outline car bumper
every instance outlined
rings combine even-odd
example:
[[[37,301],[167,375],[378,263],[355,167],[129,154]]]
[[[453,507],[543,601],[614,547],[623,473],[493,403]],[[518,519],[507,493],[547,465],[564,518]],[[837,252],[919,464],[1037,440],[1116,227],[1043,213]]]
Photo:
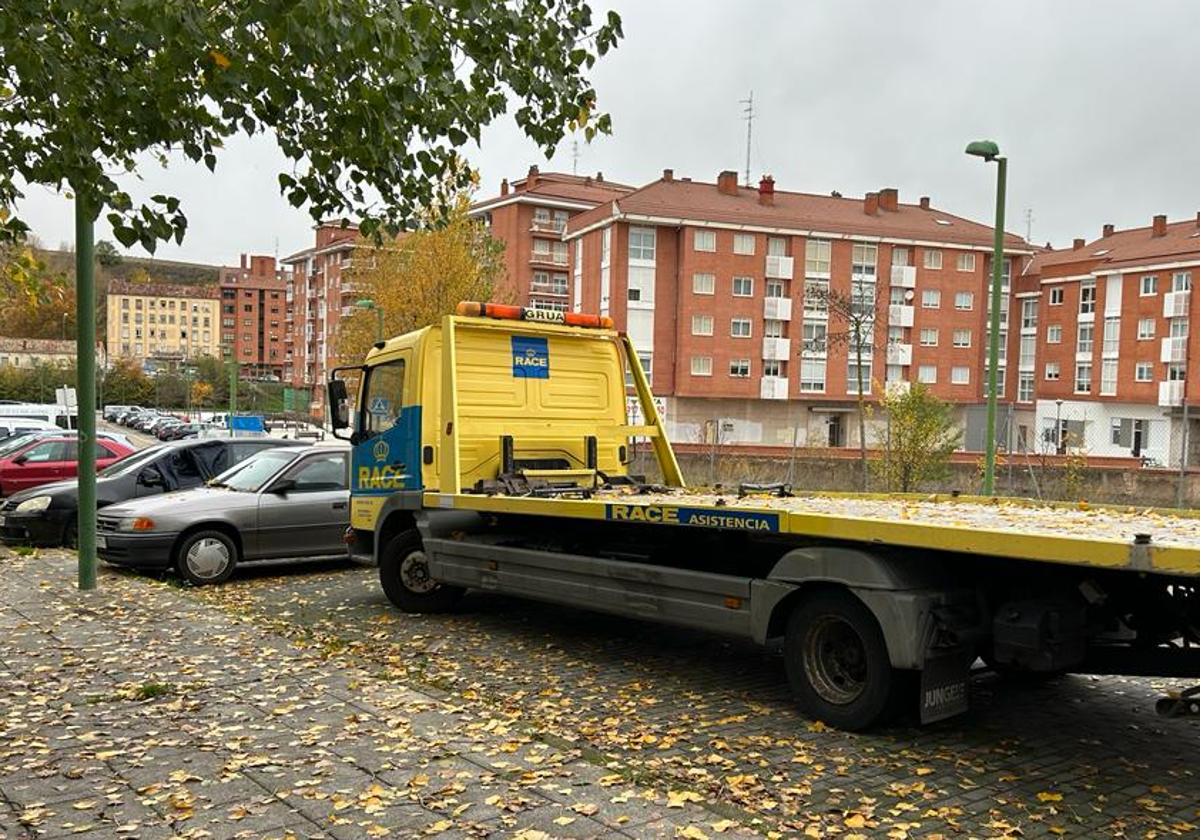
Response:
[[[106,531],[97,534],[97,556],[106,562],[115,565],[143,568],[168,568],[172,563],[171,552],[179,534],[171,533],[137,534]]]
[[[45,547],[62,545],[62,539],[67,517],[76,517],[76,511],[56,511],[48,510],[37,513],[5,513],[0,515],[0,542],[9,545],[29,545]]]

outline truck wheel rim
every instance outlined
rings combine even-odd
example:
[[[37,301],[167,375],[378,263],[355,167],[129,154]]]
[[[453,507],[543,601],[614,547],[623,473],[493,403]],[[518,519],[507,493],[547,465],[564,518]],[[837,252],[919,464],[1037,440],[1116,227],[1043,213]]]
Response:
[[[426,594],[434,590],[438,584],[430,576],[426,557],[423,551],[418,550],[409,553],[401,563],[400,574],[402,582],[407,589],[417,594]]]
[[[185,557],[188,570],[196,577],[202,579],[210,579],[219,576],[231,560],[228,548],[222,541],[212,538],[206,538],[197,541],[190,546]]]
[[[866,689],[868,674],[866,649],[862,639],[852,625],[837,616],[827,616],[818,620],[807,634],[804,655],[804,668],[809,683],[822,700],[837,705],[845,705],[854,702]]]

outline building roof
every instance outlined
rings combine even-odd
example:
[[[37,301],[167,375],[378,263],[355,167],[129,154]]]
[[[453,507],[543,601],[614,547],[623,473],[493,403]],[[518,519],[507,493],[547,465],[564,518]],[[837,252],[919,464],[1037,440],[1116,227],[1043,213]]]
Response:
[[[633,192],[636,188],[632,186],[605,180],[601,172],[592,177],[556,172],[540,172],[536,167],[532,167],[526,177],[509,182],[505,179],[501,188],[501,194],[473,204],[471,210],[477,212],[522,199],[535,201],[539,198],[551,200],[555,199],[592,205],[604,203]]]
[[[567,230],[568,238],[611,217],[653,218],[677,222],[750,227],[977,246],[992,246],[992,228],[934,208],[897,202],[895,210],[879,209],[876,215],[864,213],[864,199],[774,190],[772,204],[761,204],[757,188],[737,187],[736,194],[722,193],[715,184],[671,177],[660,179],[604,205],[580,214],[570,220]],[[1032,252],[1032,247],[1020,236],[1006,234],[1006,248]]]
[[[1200,261],[1200,218],[1165,224],[1165,234],[1155,237],[1153,225],[1116,231],[1075,248],[1063,249],[1041,253],[1033,258],[1024,273],[1028,275],[1065,276],[1113,271],[1165,263]]]
[[[76,351],[76,342],[68,340],[6,337],[0,337],[0,352],[19,353],[26,353],[42,355],[74,355]]]
[[[152,297],[161,297],[203,299],[218,298],[219,292],[216,284],[204,284],[188,285],[148,282],[133,282],[122,280],[113,279],[108,282],[107,291],[108,295],[128,295]]]

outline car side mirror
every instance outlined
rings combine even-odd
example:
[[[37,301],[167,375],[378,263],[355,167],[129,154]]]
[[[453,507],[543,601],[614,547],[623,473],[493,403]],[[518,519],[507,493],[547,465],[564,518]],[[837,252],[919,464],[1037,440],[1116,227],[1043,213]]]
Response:
[[[27,463],[28,459],[26,455],[21,455],[13,460],[13,463],[17,465],[23,465]]]
[[[295,480],[291,479],[281,479],[273,484],[269,492],[276,495],[285,495],[290,492],[295,490],[296,486]]]
[[[340,379],[331,379],[328,383],[328,404],[330,408],[331,424],[334,429],[344,429],[349,427],[350,423],[349,414],[348,395],[345,381]]]
[[[164,487],[165,483],[162,474],[158,469],[151,467],[147,467],[140,472],[137,479],[138,483],[145,487]]]

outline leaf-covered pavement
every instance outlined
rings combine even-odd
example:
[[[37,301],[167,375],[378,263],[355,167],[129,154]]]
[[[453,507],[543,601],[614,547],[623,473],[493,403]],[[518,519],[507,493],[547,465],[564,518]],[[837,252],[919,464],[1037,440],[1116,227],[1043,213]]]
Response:
[[[1074,678],[1018,690],[986,677],[975,681],[969,716],[924,730],[903,726],[867,735],[839,734],[794,712],[776,657],[742,642],[489,595],[471,594],[452,616],[405,616],[388,605],[371,570],[325,566],[244,569],[220,588],[187,590],[130,575],[106,573],[99,598],[70,592],[70,566],[45,554],[34,560],[6,561],[24,582],[5,580],[2,625],[20,659],[3,664],[27,686],[4,707],[0,789],[16,807],[2,827],[47,830],[88,816],[112,836],[155,836],[146,824],[189,836],[319,836],[664,837],[805,836],[820,837],[1189,836],[1200,831],[1199,725],[1154,717],[1151,702],[1169,681]],[[142,833],[113,834],[134,821]]]

